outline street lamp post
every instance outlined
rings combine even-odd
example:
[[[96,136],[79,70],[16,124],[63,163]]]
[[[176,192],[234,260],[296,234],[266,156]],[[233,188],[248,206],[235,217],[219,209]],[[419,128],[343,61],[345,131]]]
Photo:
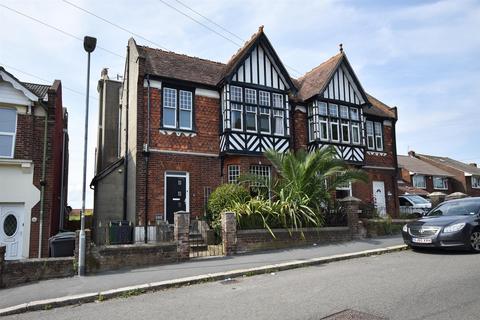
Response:
[[[85,124],[84,145],[83,177],[82,194],[81,226],[79,237],[79,250],[78,273],[79,276],[85,276],[85,252],[86,248],[85,229],[85,208],[86,186],[87,153],[88,131],[89,100],[89,93],[90,71],[90,54],[95,50],[97,38],[86,36],[85,35],[83,44],[84,48],[88,55],[87,72],[86,102]]]

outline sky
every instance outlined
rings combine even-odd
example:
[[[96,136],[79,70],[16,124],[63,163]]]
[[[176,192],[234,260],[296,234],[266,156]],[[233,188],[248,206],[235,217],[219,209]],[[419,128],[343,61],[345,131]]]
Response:
[[[110,78],[123,74],[127,41],[133,35],[138,44],[165,48],[172,51],[222,62],[226,62],[238,49],[238,45],[249,38],[261,25],[292,77],[299,77],[338,52],[338,44],[342,43],[350,62],[364,89],[369,93],[390,106],[397,106],[399,115],[397,126],[397,152],[405,155],[408,150],[453,158],[468,163],[473,162],[480,163],[480,89],[480,35],[480,1],[465,0],[445,1],[396,1],[352,0],[348,1],[232,0],[147,0],[143,1],[113,0],[102,1],[82,0],[0,0],[0,64],[22,81],[51,84],[55,78],[62,80],[64,105],[68,108],[70,141],[69,204],[75,208],[81,207],[86,78],[86,56],[81,39],[86,35],[97,37],[97,49],[92,53],[87,178],[88,186],[93,176],[98,114],[98,95],[96,87],[102,68],[109,68]],[[87,188],[87,208],[93,206],[93,192]],[[182,3],[206,17],[209,21],[185,7]],[[92,12],[96,17],[83,11],[79,7]],[[57,30],[41,24],[45,22]]]

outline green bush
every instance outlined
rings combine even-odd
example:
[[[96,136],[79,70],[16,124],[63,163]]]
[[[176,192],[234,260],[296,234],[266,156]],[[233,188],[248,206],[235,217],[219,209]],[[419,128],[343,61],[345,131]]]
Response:
[[[213,229],[219,234],[221,230],[221,212],[228,210],[232,210],[233,205],[237,203],[244,203],[250,199],[250,195],[249,191],[240,185],[234,184],[225,184],[216,188],[211,194],[208,201],[207,208],[207,219],[211,224]]]

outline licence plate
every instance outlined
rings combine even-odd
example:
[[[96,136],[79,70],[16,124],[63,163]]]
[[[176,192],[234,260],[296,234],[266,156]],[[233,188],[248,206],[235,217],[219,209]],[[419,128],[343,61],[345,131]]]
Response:
[[[417,243],[429,244],[432,243],[432,239],[428,238],[412,238],[412,242]]]

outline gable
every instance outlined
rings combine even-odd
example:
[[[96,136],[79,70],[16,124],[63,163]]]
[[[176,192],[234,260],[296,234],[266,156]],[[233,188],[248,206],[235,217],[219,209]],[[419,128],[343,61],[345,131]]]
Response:
[[[325,89],[321,94],[324,98],[348,102],[354,104],[360,105],[365,104],[365,94],[361,88],[357,85],[358,81],[355,75],[350,71],[345,62],[342,62],[335,72],[333,74],[328,84]]]
[[[282,74],[280,66],[276,63],[274,58],[270,52],[263,44],[259,43],[251,49],[249,55],[245,57],[242,63],[240,63],[232,77],[232,81],[237,82],[250,83],[273,88],[281,90],[290,89],[290,85],[286,79],[286,75]]]
[[[15,88],[14,88],[12,84],[8,82],[0,80],[0,103],[4,103],[9,104],[25,106],[33,104],[32,103],[32,101],[21,91]]]

